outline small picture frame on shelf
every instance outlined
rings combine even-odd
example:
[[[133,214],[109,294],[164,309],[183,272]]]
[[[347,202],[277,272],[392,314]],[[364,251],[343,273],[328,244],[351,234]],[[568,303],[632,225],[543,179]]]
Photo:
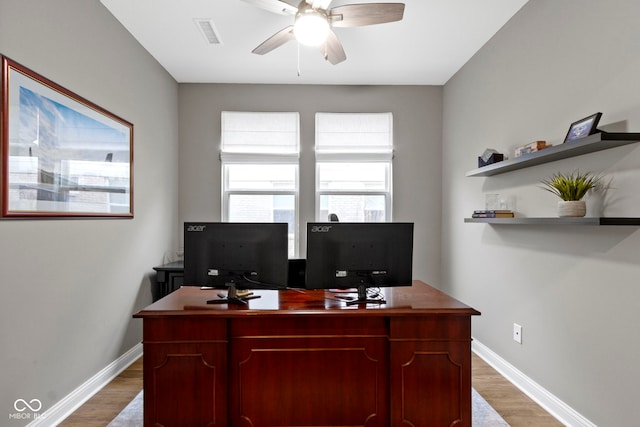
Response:
[[[597,126],[603,113],[599,112],[592,115],[572,123],[566,136],[564,141],[565,143],[571,141],[593,134],[597,132]]]

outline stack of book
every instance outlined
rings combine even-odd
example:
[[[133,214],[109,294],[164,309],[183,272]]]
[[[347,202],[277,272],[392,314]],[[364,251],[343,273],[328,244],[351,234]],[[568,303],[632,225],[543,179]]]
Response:
[[[472,218],[513,218],[515,213],[511,210],[475,210],[472,215]]]
[[[536,152],[542,150],[551,146],[546,143],[546,141],[535,141],[530,143],[523,146],[519,147],[515,150],[515,158],[519,157],[525,154]]]

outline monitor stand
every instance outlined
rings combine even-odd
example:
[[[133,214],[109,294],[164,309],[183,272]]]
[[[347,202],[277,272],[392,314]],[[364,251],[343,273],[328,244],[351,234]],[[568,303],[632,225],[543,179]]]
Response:
[[[347,306],[362,304],[386,304],[386,300],[380,294],[378,299],[369,298],[368,295],[367,290],[369,286],[365,285],[360,285],[357,287],[358,295],[357,299],[347,302]]]
[[[251,294],[243,296],[239,296],[235,283],[227,283],[224,285],[228,287],[228,291],[226,295],[222,294],[218,294],[220,299],[207,300],[207,304],[225,304],[244,305],[248,304],[247,300],[253,299],[260,298],[260,296]]]

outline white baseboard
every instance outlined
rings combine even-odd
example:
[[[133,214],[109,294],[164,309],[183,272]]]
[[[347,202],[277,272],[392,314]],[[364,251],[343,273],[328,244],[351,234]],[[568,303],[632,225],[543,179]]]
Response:
[[[68,395],[41,414],[32,422],[25,427],[45,426],[46,427],[58,425],[95,394],[134,362],[143,355],[143,348],[141,342],[110,364]]]
[[[547,390],[545,389],[487,347],[475,339],[472,342],[472,351],[484,360],[509,381],[553,416],[560,422],[567,426],[574,427],[598,427]]]

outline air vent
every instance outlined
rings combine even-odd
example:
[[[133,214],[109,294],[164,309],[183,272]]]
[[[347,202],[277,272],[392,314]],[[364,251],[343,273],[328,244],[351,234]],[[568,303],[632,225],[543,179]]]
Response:
[[[194,19],[194,21],[205,38],[206,42],[210,44],[221,44],[221,41],[217,33],[214,25],[212,19]]]

